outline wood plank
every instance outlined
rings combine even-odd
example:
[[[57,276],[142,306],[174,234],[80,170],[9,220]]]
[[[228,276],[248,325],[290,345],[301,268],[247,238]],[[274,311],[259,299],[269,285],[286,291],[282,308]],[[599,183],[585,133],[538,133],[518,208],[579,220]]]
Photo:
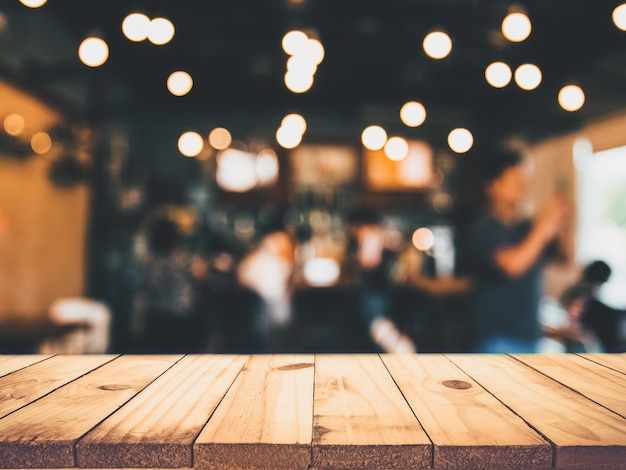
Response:
[[[139,391],[179,360],[181,356],[122,356],[108,363],[96,370],[56,390],[28,406],[22,408],[0,420],[0,441],[2,445],[2,458],[0,464],[1,468],[64,467],[75,467],[74,444],[79,438],[120,407]]]
[[[315,377],[313,465],[322,468],[429,468],[432,463],[432,447],[430,441],[397,387],[378,355],[365,354],[361,355],[320,355],[316,357]]]
[[[50,357],[49,355],[41,355],[34,354],[30,355],[0,355],[0,377],[38,362]]]
[[[225,469],[308,468],[311,456],[314,362],[313,355],[258,355],[251,358],[237,378],[196,441],[194,448],[194,466],[199,469]]]
[[[191,355],[185,357],[138,394],[120,410],[102,423],[76,444],[76,456],[78,467],[193,467],[192,448],[193,442],[247,361],[246,356],[209,356]]]
[[[626,420],[566,387],[558,383],[510,357],[499,355],[450,355],[451,360],[550,441],[553,446],[553,465],[554,469],[609,470],[625,468],[626,456]]]
[[[626,374],[626,353],[615,353],[611,354],[601,353],[587,353],[583,354],[579,354],[579,356],[602,365],[620,372]]]
[[[381,356],[389,371],[434,445],[434,468],[455,470],[476,469],[524,469],[537,468],[550,469],[552,461],[552,450],[550,444],[543,439],[522,420],[442,355],[398,355],[386,354]]]
[[[626,418],[626,375],[575,355],[552,355],[525,355],[513,356],[518,360],[572,389]]]
[[[55,356],[0,378],[0,418],[41,397],[63,385],[114,359],[115,356],[105,355],[84,355],[80,356]]]

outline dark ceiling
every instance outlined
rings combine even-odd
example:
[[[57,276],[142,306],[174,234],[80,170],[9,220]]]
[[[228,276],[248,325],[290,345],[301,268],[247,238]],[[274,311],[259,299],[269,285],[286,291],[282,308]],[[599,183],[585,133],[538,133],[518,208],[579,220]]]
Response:
[[[445,137],[452,128],[463,126],[473,131],[478,141],[517,136],[532,141],[575,128],[582,123],[626,107],[626,33],[616,28],[610,17],[619,0],[529,0],[514,2],[498,0],[268,0],[262,1],[156,0],[50,0],[40,11],[52,16],[79,41],[89,34],[100,34],[110,45],[110,59],[102,68],[83,71],[97,87],[118,86],[128,92],[117,96],[96,88],[96,96],[115,96],[99,101],[100,110],[111,116],[144,110],[163,116],[209,115],[250,116],[277,128],[281,116],[289,112],[300,112],[311,122],[305,139],[356,138],[365,125],[382,124],[391,133],[429,139],[435,147],[445,145]],[[296,27],[317,35],[327,50],[311,90],[304,94],[293,94],[284,87],[283,78],[287,57],[281,48],[281,36]],[[157,47],[148,42],[132,43],[121,35],[121,20],[132,11],[145,12],[149,17],[166,16],[173,22],[177,30],[172,43]],[[543,71],[543,82],[535,91],[523,91],[513,83],[502,89],[491,88],[484,79],[485,66],[495,60],[507,62],[513,69],[524,62],[536,63]],[[504,39],[499,28],[511,5],[523,5],[534,26],[529,39],[514,44]],[[446,30],[453,40],[453,52],[442,61],[428,58],[420,46],[425,35],[435,28]],[[558,90],[567,83],[577,83],[585,90],[587,102],[579,112],[569,114],[557,105]],[[398,111],[406,100],[420,100],[426,107],[429,115],[424,125],[413,130],[401,124]],[[194,89],[185,97],[173,97],[166,91],[165,82],[172,70],[187,70],[194,78]],[[35,85],[55,68],[31,63],[21,71]],[[58,80],[72,73],[55,71]],[[67,67],[84,67],[76,61]]]

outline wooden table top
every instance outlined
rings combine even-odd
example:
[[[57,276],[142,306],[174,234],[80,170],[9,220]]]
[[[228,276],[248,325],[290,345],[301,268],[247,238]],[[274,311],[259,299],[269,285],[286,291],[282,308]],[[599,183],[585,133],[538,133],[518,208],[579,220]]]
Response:
[[[464,355],[422,354],[388,355],[364,354],[320,355],[114,355],[0,356],[0,468],[185,468],[208,469],[536,469],[626,470],[626,354],[548,355]]]

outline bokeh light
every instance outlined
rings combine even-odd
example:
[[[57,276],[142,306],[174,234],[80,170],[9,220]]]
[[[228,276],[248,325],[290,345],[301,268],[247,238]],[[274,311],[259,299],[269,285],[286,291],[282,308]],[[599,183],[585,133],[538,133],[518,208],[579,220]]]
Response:
[[[290,55],[294,55],[298,53],[303,51],[306,47],[309,38],[304,32],[297,30],[291,30],[284,35],[282,41],[282,47],[285,53]]]
[[[540,69],[536,65],[532,64],[523,64],[516,69],[515,74],[515,81],[520,88],[524,90],[533,90],[537,88],[540,84],[542,80],[542,73]]]
[[[49,134],[45,132],[41,131],[34,134],[31,139],[31,147],[36,154],[42,155],[46,153],[51,149],[52,145],[52,141]]]
[[[414,231],[411,238],[413,246],[417,249],[421,251],[427,251],[431,249],[434,245],[435,238],[432,230],[426,227],[420,227]]]
[[[521,42],[528,38],[532,30],[532,25],[528,16],[520,12],[516,12],[510,14],[505,17],[502,23],[502,32],[506,39],[512,42]]]
[[[439,31],[429,33],[424,39],[423,44],[424,50],[429,57],[436,59],[442,59],[450,54],[452,47],[452,42],[450,38],[446,33]]]
[[[30,8],[38,8],[44,5],[47,1],[48,0],[20,0],[21,3],[26,6]]]
[[[202,137],[199,133],[191,131],[183,133],[179,138],[178,143],[178,148],[181,154],[187,157],[194,157],[198,155],[202,150],[204,146],[204,142]]]
[[[307,125],[306,121],[302,115],[296,114],[287,114],[283,119],[281,123],[281,127],[286,127],[291,129],[295,132],[302,134],[306,131]]]
[[[495,88],[502,88],[510,83],[512,77],[512,73],[510,67],[506,63],[502,62],[494,62],[489,65],[485,70],[485,77],[488,83]]]
[[[11,113],[6,116],[3,122],[3,127],[6,133],[13,136],[17,136],[22,133],[25,127],[25,121],[23,117],[19,114],[15,113]]]
[[[623,31],[626,31],[626,3],[617,6],[613,11],[612,16],[613,21],[617,28]]]
[[[230,132],[225,128],[221,127],[217,127],[212,130],[209,134],[208,139],[209,144],[216,150],[223,150],[227,148],[231,145],[232,141],[232,136]]]
[[[400,113],[400,117],[403,123],[409,127],[417,127],[421,125],[425,122],[426,116],[426,110],[424,106],[420,103],[415,101],[411,101],[404,104],[401,108]]]
[[[140,13],[131,13],[125,17],[122,23],[122,31],[126,38],[134,42],[140,42],[147,39],[150,28],[150,18],[144,14]]]
[[[408,155],[409,149],[408,143],[405,139],[401,137],[396,136],[388,139],[384,146],[384,153],[390,160],[397,161],[403,160]]]
[[[473,136],[469,130],[464,128],[456,128],[451,131],[448,136],[448,144],[451,149],[456,153],[465,153],[470,150],[473,145]]]
[[[292,149],[296,147],[301,143],[302,139],[302,134],[291,128],[284,127],[280,127],[276,133],[276,140],[280,146],[286,149]]]
[[[220,152],[217,159],[216,182],[220,188],[226,191],[240,193],[249,191],[255,187],[257,183],[256,157],[250,153],[230,148]]]
[[[189,93],[193,86],[193,80],[190,74],[184,71],[178,71],[171,73],[167,80],[167,87],[171,94],[178,96],[183,96]]]
[[[562,88],[559,92],[558,97],[558,101],[561,107],[565,110],[570,112],[574,112],[582,108],[584,104],[585,100],[585,95],[583,91],[579,86],[575,85],[567,85]]]
[[[279,172],[279,162],[275,151],[268,148],[267,149],[263,149],[257,153],[256,162],[256,168],[258,184],[264,186],[273,184],[278,180]]]
[[[382,149],[387,141],[387,134],[385,130],[380,126],[372,125],[364,129],[361,136],[361,140],[364,147],[370,150],[374,151]]]
[[[339,279],[340,273],[340,265],[335,259],[318,257],[320,258],[311,258],[304,263],[303,274],[307,284],[317,287],[330,286],[336,284]]]
[[[92,67],[97,67],[102,65],[107,61],[109,54],[109,48],[107,43],[103,39],[95,37],[89,37],[82,41],[79,47],[78,54],[81,61],[86,65]]]
[[[286,86],[291,92],[296,93],[303,93],[309,90],[313,86],[314,79],[313,75],[306,71],[294,70],[290,70],[285,73],[284,80]]]
[[[166,18],[159,17],[151,20],[148,33],[148,38],[153,44],[158,45],[162,45],[166,44],[170,42],[174,36],[175,32],[175,28],[171,21]]]

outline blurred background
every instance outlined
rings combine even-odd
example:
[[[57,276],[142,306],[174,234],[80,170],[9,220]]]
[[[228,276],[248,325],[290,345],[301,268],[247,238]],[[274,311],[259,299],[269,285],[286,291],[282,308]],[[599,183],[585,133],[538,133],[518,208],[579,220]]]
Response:
[[[472,347],[471,274],[467,266],[466,233],[478,205],[474,174],[482,149],[498,144],[521,151],[533,173],[528,211],[557,191],[567,194],[574,211],[564,258],[545,273],[544,323],[559,323],[561,295],[579,278],[582,267],[594,260],[605,260],[613,272],[599,293],[603,302],[618,310],[626,309],[626,5],[618,0],[517,0],[378,0],[159,1],[2,0],[0,9],[0,352],[132,352],[155,351],[238,352],[302,351],[359,352],[387,350],[468,351]],[[363,302],[363,273],[376,266],[375,285],[384,292],[385,323],[372,323]],[[370,308],[382,299],[374,296],[365,302]]]

